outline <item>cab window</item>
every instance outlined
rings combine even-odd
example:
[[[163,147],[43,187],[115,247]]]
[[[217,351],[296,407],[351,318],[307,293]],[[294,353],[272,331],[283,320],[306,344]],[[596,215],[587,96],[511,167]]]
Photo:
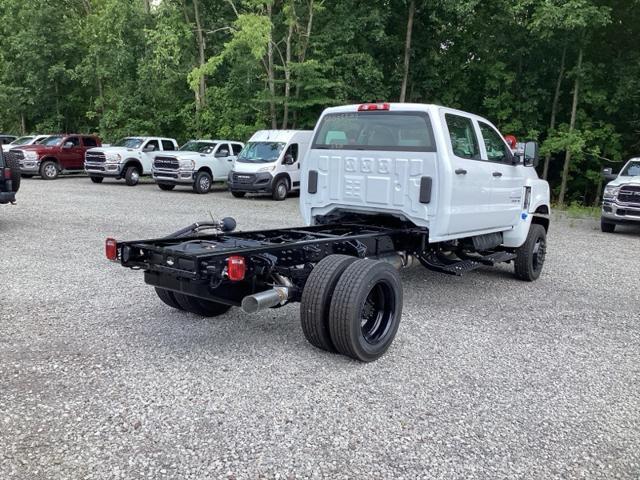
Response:
[[[451,144],[454,155],[462,158],[475,159],[480,159],[480,154],[478,142],[472,120],[469,118],[451,114],[446,114],[445,118],[450,137]]]
[[[285,156],[287,155],[291,155],[293,159],[293,163],[295,163],[298,159],[298,153],[299,147],[298,149],[298,144],[291,144],[288,148],[285,154]]]
[[[98,145],[97,144],[96,140],[92,137],[83,137],[83,145],[86,147],[95,147]]]
[[[74,147],[76,147],[80,146],[80,138],[78,137],[69,137],[65,139],[64,144],[65,145],[70,143],[73,144]]]
[[[156,140],[151,140],[147,142],[143,148],[145,150],[155,151],[159,151],[159,142]],[[151,150],[150,146],[154,148]]]
[[[237,156],[241,152],[243,147],[242,146],[241,144],[234,144],[236,143],[232,144],[233,154]]]
[[[176,148],[172,141],[162,139],[164,140],[161,140],[163,150],[166,151],[171,151],[176,150]]]
[[[479,125],[487,154],[487,158],[489,161],[500,162],[506,162],[510,161],[511,157],[507,151],[507,147],[501,136],[491,126],[479,121]]]

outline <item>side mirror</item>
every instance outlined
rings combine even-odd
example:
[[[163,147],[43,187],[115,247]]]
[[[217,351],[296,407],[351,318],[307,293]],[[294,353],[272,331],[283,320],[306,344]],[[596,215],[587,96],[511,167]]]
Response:
[[[63,148],[68,149],[68,148],[72,148],[74,145],[74,143],[70,141],[64,143]]]
[[[143,148],[143,152],[151,152],[155,151],[155,146],[153,145],[148,145]]]
[[[229,155],[229,151],[226,149],[220,149],[215,155],[216,158],[221,158],[228,157]]]
[[[617,178],[617,175],[612,173],[612,168],[603,168],[601,173],[602,173],[603,178],[608,181],[609,181],[613,180]]]
[[[283,164],[287,165],[291,165],[295,163],[295,161],[292,155],[291,154],[287,154],[284,156],[283,163]]]
[[[534,141],[529,141],[525,143],[523,153],[523,162],[524,166],[533,167],[537,167],[539,160],[538,143]]]

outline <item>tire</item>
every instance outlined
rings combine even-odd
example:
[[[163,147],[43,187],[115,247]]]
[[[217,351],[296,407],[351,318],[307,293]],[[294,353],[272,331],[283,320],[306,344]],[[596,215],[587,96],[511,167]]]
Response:
[[[14,193],[19,191],[21,180],[20,166],[19,161],[15,158],[13,154],[5,154],[4,158],[5,157],[7,165],[10,169],[11,173],[12,186],[12,190]]]
[[[176,185],[172,184],[159,183],[157,184],[160,189],[164,191],[170,191],[174,189]]]
[[[308,278],[301,297],[300,312],[301,325],[304,334],[309,343],[320,349],[332,352],[336,351],[330,336],[329,325],[329,315],[331,302],[336,285],[341,276],[347,267],[357,260],[357,258],[344,255],[331,255],[321,260],[314,268]]]
[[[102,177],[91,176],[90,178],[93,183],[99,184],[103,182],[104,178]]]
[[[374,361],[385,353],[393,341],[398,329],[402,313],[403,295],[400,279],[396,270],[386,262],[365,259],[357,261],[348,266],[336,284],[335,291],[330,307],[329,322],[331,339],[337,351],[354,359],[364,362]]]
[[[182,308],[175,298],[174,293],[168,290],[156,287],[154,287],[157,294],[161,301],[170,307],[177,309],[182,310]]]
[[[59,173],[58,168],[55,162],[50,160],[48,160],[41,163],[40,170],[40,176],[45,180],[53,180],[57,178]]]
[[[236,198],[244,198],[246,194],[246,192],[235,191],[231,191],[232,195]]]
[[[515,276],[523,281],[533,281],[539,278],[543,267],[546,254],[546,231],[542,225],[538,224],[531,224],[527,238],[524,244],[515,251],[517,256],[514,262]]]
[[[605,233],[614,233],[616,226],[614,223],[606,222],[602,217],[601,219],[601,231]]]
[[[206,317],[213,317],[221,315],[227,312],[232,306],[198,298],[190,295],[174,292],[175,299],[182,309],[195,314]]]
[[[125,181],[126,185],[130,186],[134,186],[138,184],[139,182],[139,178],[140,174],[138,170],[135,166],[130,166],[126,168],[125,175]]]
[[[193,186],[193,190],[199,194],[204,194],[208,193],[211,189],[212,185],[212,178],[210,174],[205,171],[201,171],[197,173]]]
[[[274,185],[273,184],[272,198],[277,201],[282,201],[286,199],[289,190],[288,186],[288,182],[285,178],[281,178],[276,181]]]

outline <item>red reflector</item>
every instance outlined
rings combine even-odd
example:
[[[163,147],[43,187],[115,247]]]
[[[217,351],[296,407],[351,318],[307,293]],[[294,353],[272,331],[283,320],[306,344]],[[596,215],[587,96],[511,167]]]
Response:
[[[390,110],[390,104],[388,103],[372,103],[368,104],[363,104],[358,107],[358,111],[367,111]]]
[[[242,281],[245,277],[246,269],[245,258],[241,256],[230,256],[227,261],[227,270],[228,278],[232,281]]]
[[[9,168],[5,168],[4,171],[4,175],[3,173],[4,179],[8,180],[11,179],[11,170]]]
[[[117,259],[118,254],[117,249],[117,243],[115,239],[111,238],[107,238],[105,244],[105,252],[107,259],[111,260],[112,261],[116,261]]]

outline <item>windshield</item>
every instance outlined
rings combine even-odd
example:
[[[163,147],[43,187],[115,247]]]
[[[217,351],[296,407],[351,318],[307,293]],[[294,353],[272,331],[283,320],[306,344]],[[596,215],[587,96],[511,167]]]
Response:
[[[34,137],[32,136],[23,136],[25,137],[20,137],[10,143],[10,145],[24,145],[29,143]]]
[[[640,160],[636,161],[633,161],[629,162],[625,168],[624,168],[620,174],[622,176],[640,176]]]
[[[136,138],[123,138],[116,142],[113,146],[120,147],[124,147],[128,148],[135,149],[140,147],[143,141],[142,139]]]
[[[311,148],[322,149],[341,149],[391,151],[435,151],[435,144],[433,134],[428,114],[420,112],[355,112],[351,113],[329,114],[323,118]]]
[[[58,145],[60,144],[64,137],[60,136],[50,136],[41,142],[41,144],[49,146],[53,146]]]
[[[268,163],[277,160],[286,144],[282,142],[250,142],[243,148],[238,157],[237,161],[244,163]]]
[[[194,152],[208,154],[212,153],[215,148],[217,144],[213,142],[191,140],[189,141],[181,147],[180,146],[180,151]]]

